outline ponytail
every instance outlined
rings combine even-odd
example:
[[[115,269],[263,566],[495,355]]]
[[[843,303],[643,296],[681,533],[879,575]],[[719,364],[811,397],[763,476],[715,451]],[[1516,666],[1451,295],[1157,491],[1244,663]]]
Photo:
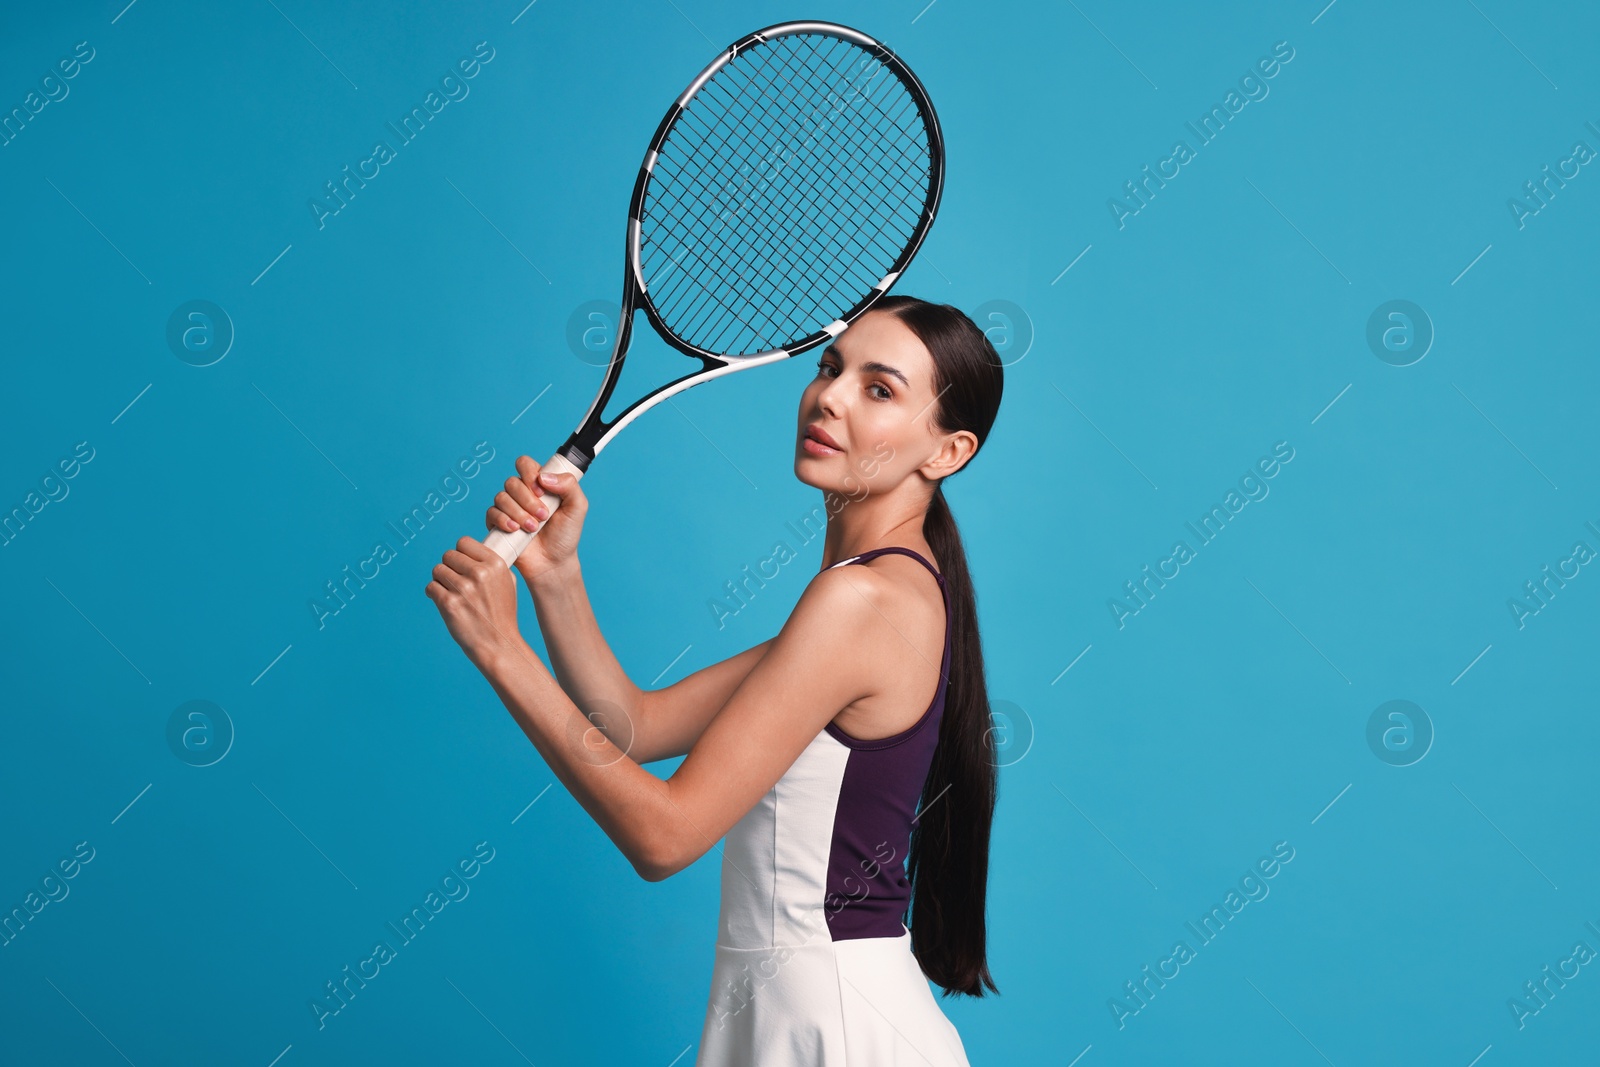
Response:
[[[997,767],[992,754],[992,728],[973,587],[959,530],[940,487],[935,490],[923,524],[923,534],[938,561],[950,599],[952,636],[948,689],[938,739],[911,839],[907,869],[913,888],[910,926],[912,949],[924,973],[948,994],[984,995],[984,987],[999,993],[987,966],[985,907],[991,825],[997,798]]]
[[[998,773],[973,584],[959,531],[939,481],[923,519],[923,535],[944,578],[950,605],[951,656],[943,716],[910,841],[906,870],[912,886],[909,927],[912,950],[926,976],[944,989],[946,996],[959,993],[976,997],[999,991],[990,974],[986,957],[986,895],[991,829],[997,799]],[[970,431],[981,448],[997,416],[1003,389],[1003,362],[985,333],[958,308],[902,295],[884,297],[874,307],[896,315],[923,343],[933,358],[936,395],[932,418],[941,432]]]

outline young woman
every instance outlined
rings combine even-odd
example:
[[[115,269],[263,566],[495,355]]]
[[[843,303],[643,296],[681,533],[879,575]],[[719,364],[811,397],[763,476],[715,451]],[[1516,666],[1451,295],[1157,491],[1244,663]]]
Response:
[[[940,486],[979,451],[996,416],[1002,392],[1001,360],[977,326],[956,308],[901,296],[885,298],[826,348],[799,403],[795,474],[823,492],[829,513],[821,569],[775,637],[660,690],[642,690],[630,681],[602,637],[584,591],[576,549],[588,504],[574,477],[546,475],[525,455],[486,515],[489,528],[512,529],[547,517],[533,485],[558,494],[562,505],[516,564],[530,590],[555,677],[518,634],[515,586],[500,558],[469,537],[447,552],[426,589],[455,639],[491,684],[549,766],[647,881],[661,880],[687,867],[722,840],[721,907],[710,997],[696,1063],[701,1067],[900,1064],[967,1065],[962,1041],[929,990],[929,978],[949,995],[998,992],[986,962],[985,907],[989,841],[997,786],[974,594],[960,537]],[[665,781],[640,765],[681,755],[687,758]]]

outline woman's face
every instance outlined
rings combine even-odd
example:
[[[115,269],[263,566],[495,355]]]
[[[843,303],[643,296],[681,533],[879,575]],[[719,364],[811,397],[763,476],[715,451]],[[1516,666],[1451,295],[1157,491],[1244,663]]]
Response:
[[[935,414],[934,365],[931,354],[907,325],[891,312],[873,311],[862,316],[821,352],[816,376],[803,393],[799,403],[795,474],[803,483],[858,499],[872,489],[890,488],[937,455],[943,436],[932,423]]]

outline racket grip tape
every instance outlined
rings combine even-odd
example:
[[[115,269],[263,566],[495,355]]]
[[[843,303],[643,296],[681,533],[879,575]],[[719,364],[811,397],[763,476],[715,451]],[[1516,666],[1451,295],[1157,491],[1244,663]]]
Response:
[[[509,567],[532,542],[537,534],[561,506],[559,496],[546,492],[540,496],[540,502],[549,510],[546,518],[533,532],[520,528],[510,533],[500,529],[491,530],[483,541],[484,545],[499,555]],[[577,480],[582,478],[584,471],[558,452],[541,467],[541,473],[572,474]]]

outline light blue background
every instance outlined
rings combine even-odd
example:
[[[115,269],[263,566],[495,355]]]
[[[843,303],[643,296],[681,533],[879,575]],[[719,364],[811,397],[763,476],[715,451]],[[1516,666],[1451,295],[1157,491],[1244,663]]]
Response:
[[[988,930],[1000,998],[944,1003],[975,1064],[1543,1064],[1580,1062],[1600,1038],[1600,967],[1588,965],[1519,1030],[1507,1002],[1581,940],[1600,951],[1593,689],[1600,578],[1587,566],[1520,630],[1506,602],[1581,539],[1596,549],[1594,266],[1600,175],[1591,163],[1520,229],[1506,203],[1600,124],[1593,9],[1476,0],[1399,5],[832,3],[324,5],[114,2],[0,15],[0,112],[13,109],[80,40],[96,55],[0,154],[5,219],[1,505],[9,511],[81,440],[96,456],[1,553],[5,760],[0,908],[14,908],[80,840],[96,855],[0,955],[1,1059],[25,1064],[433,1062],[688,1065],[703,1022],[716,920],[719,855],[662,884],[645,884],[552,776],[445,630],[422,590],[439,555],[481,518],[515,454],[549,455],[585,411],[601,373],[566,346],[572,310],[619,292],[626,204],[642,149],[670,99],[728,41],[788,17],[835,18],[886,40],[920,74],[938,107],[950,153],[942,215],[900,290],[975,310],[997,299],[1023,308],[1032,334],[985,452],[949,489],[977,579],[992,696],[1020,707],[995,826]],[[813,367],[802,359],[697,388],[643,416],[591,470],[584,571],[604,632],[637,682],[666,684],[774,634],[821,556],[815,541],[721,631],[707,603],[819,500],[791,475],[795,402]],[[470,887],[320,1032],[307,1005],[482,840],[496,850]],[[1120,630],[1107,605],[1280,440],[1295,450],[1270,487]],[[469,89],[320,230],[307,204],[483,40],[496,51]],[[307,604],[483,440],[497,458],[321,630]],[[1106,205],[1283,40],[1295,58],[1121,230]],[[1295,859],[1121,1029],[1109,1005],[1278,843]],[[197,369],[167,348],[168,316],[197,298],[221,305],[238,332],[226,358]],[[1367,317],[1394,298],[1424,307],[1437,336],[1422,361],[1396,368],[1367,347]],[[223,706],[237,734],[220,763],[186,766],[165,738],[173,709],[196,698]],[[1392,698],[1420,704],[1437,734],[1420,763],[1389,766],[1366,743],[1368,716]],[[644,329],[634,382],[677,372],[676,357]]]

